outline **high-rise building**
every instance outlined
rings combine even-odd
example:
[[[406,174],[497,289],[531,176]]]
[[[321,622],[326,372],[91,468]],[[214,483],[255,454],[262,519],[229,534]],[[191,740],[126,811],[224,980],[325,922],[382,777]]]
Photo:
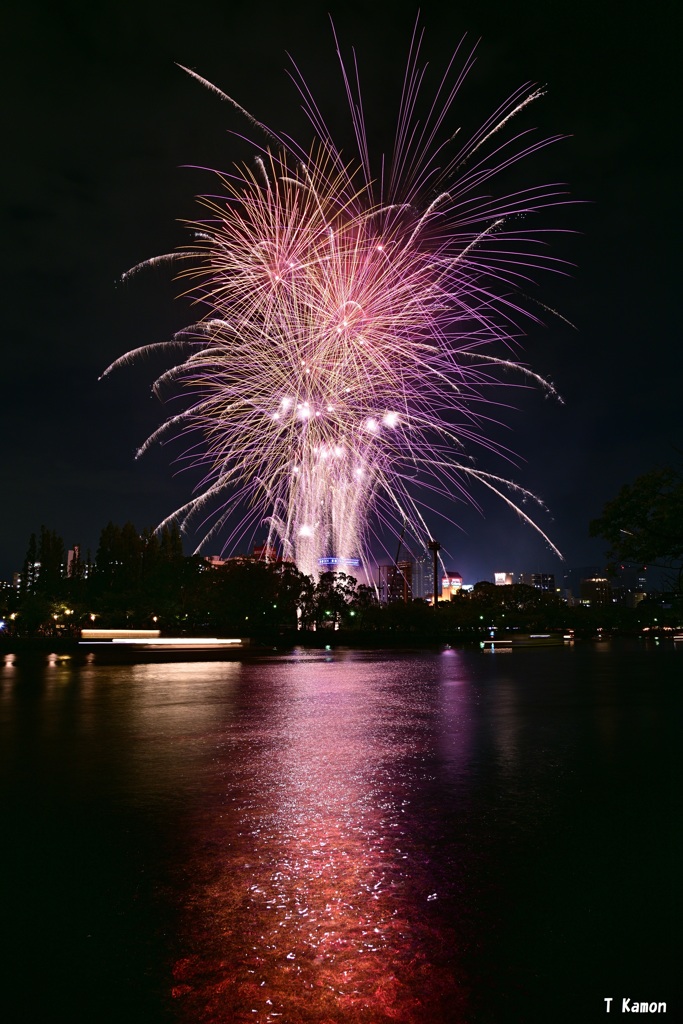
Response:
[[[584,565],[586,566],[575,567],[566,571],[563,577],[563,581],[564,595],[570,603],[580,595],[581,581],[587,579],[597,578],[604,575],[602,569],[596,565]]]
[[[555,577],[554,574],[538,573],[521,573],[519,577],[519,583],[533,587],[536,589],[554,593],[556,589]]]
[[[412,560],[412,590],[413,598],[420,599],[426,599],[433,598],[433,559],[429,554],[425,554]]]
[[[458,572],[448,571],[442,577],[442,600],[450,600],[462,589],[462,576]]]
[[[514,581],[514,577],[512,573],[500,572],[494,572],[494,582],[496,586],[505,585],[512,585]]]
[[[19,572],[13,573],[13,584],[16,591],[33,591],[35,588],[39,579],[42,565],[40,561],[27,561],[25,573]]]
[[[90,570],[89,563],[81,561],[81,552],[80,545],[75,544],[73,548],[68,550],[66,568],[66,577],[73,578],[88,579]]]
[[[622,565],[617,569],[616,577],[612,580],[613,588],[613,598],[617,604],[633,608],[647,597],[648,589],[647,567],[642,566]]]
[[[409,560],[395,562],[391,565],[378,565],[378,585],[380,601],[387,603],[398,601],[408,602],[412,600],[413,594],[412,584],[413,580],[413,563]]]
[[[581,580],[580,587],[580,597],[581,603],[591,607],[604,607],[611,603],[612,599],[612,592],[609,580],[605,577],[593,577],[593,578]]]

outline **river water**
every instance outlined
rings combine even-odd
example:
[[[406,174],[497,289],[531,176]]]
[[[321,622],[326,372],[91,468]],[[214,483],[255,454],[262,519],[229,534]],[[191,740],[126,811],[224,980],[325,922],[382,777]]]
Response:
[[[674,943],[678,875],[675,771],[680,765],[680,688],[683,677],[683,650],[621,642],[489,654],[451,649],[423,652],[296,651],[243,661],[110,666],[65,659],[7,657],[0,666],[1,926],[4,933],[0,1017],[4,1022],[281,1024],[524,1024],[528,1021],[605,1021],[607,996],[618,1013],[623,999],[666,1002],[669,1020],[681,1014]]]

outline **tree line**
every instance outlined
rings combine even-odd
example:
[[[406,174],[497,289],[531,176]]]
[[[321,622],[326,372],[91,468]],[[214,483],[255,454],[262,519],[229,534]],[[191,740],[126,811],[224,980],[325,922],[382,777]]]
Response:
[[[605,504],[601,516],[589,523],[590,536],[604,538],[610,544],[607,554],[612,570],[620,561],[657,567],[664,570],[671,590],[679,594],[683,591],[683,473],[676,466],[666,466],[649,471],[622,487],[616,497]]]
[[[319,626],[353,626],[374,602],[374,592],[344,573],[326,573],[316,582],[298,571],[292,563],[262,561],[248,556],[233,558],[220,565],[210,565],[202,556],[185,556],[179,530],[175,525],[139,531],[132,522],[119,526],[111,522],[102,530],[95,556],[72,549],[70,560],[62,538],[44,526],[30,537],[17,588],[5,598],[6,631],[19,635],[76,635],[84,626],[155,627],[169,631],[257,634],[280,628],[292,629]]]
[[[667,609],[661,602],[643,602],[637,607],[568,608],[557,595],[519,584],[500,588],[484,581],[434,610],[423,601],[378,603],[374,590],[343,573],[324,573],[317,581],[299,572],[293,564],[261,561],[244,556],[213,567],[201,556],[185,556],[178,526],[139,530],[131,523],[104,526],[94,557],[75,548],[69,561],[63,539],[45,526],[30,537],[17,588],[4,592],[0,615],[5,632],[19,636],[77,634],[83,626],[158,627],[164,631],[258,636],[280,630],[335,628],[425,635],[512,628],[531,630],[571,628],[588,631],[599,627],[632,630],[656,624],[680,625],[683,584],[683,476],[676,467],[652,470],[624,487],[589,526],[589,533],[607,540],[613,567],[619,562],[658,565],[668,570],[674,601]]]
[[[502,587],[483,581],[435,609],[422,600],[379,604],[374,590],[344,573],[323,573],[317,581],[298,571],[292,563],[267,562],[244,556],[213,566],[200,556],[184,556],[180,534],[175,527],[138,531],[131,522],[120,527],[110,523],[103,529],[94,559],[74,551],[67,573],[63,540],[45,527],[30,539],[19,586],[4,614],[8,633],[18,636],[77,636],[83,627],[156,628],[168,634],[268,637],[312,628],[392,635],[396,640],[485,634],[492,628],[501,632],[574,629],[588,634],[598,628],[632,630],[664,619],[660,606],[643,604],[636,610],[616,607],[568,608],[558,595],[519,583]]]

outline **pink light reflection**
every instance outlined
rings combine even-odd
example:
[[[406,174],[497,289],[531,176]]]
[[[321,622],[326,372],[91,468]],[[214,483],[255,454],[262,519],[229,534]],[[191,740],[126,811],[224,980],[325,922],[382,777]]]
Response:
[[[406,818],[411,800],[410,780],[396,774],[394,764],[413,750],[413,743],[384,728],[384,694],[370,683],[361,664],[350,665],[340,681],[338,655],[327,664],[316,654],[286,673],[282,689],[274,697],[268,727],[247,737],[239,764],[232,761],[225,791],[204,822],[200,857],[194,869],[203,881],[190,900],[186,947],[197,951],[176,962],[173,994],[187,1010],[187,1020],[286,1022],[293,1024],[356,1021],[418,1023],[431,1011],[433,1020],[441,1020],[446,1004],[450,1021],[465,1020],[466,989],[454,972],[457,933],[437,922],[439,892]]]

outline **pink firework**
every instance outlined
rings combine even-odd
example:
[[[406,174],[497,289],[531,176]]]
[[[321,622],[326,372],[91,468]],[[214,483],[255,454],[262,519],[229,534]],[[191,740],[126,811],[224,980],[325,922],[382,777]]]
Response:
[[[205,216],[191,225],[192,244],[164,259],[177,260],[189,294],[202,310],[202,318],[165,344],[184,357],[155,382],[155,392],[185,395],[184,410],[168,419],[142,446],[140,454],[165,435],[189,436],[188,463],[204,471],[192,500],[168,517],[186,528],[194,518],[203,524],[199,549],[216,533],[227,551],[265,522],[272,542],[303,571],[315,576],[324,557],[368,561],[374,538],[389,526],[423,545],[430,533],[424,518],[435,496],[469,500],[473,483],[493,491],[554,546],[519,505],[533,496],[513,482],[476,467],[470,454],[477,447],[499,452],[487,435],[492,391],[511,368],[552,393],[552,386],[510,356],[525,310],[521,291],[536,270],[555,268],[521,218],[562,201],[555,185],[493,196],[494,179],[508,167],[556,139],[509,133],[511,119],[542,93],[528,85],[511,96],[466,144],[445,124],[474,54],[451,62],[422,121],[416,112],[424,75],[419,64],[419,41],[414,37],[399,107],[393,158],[372,174],[357,80],[352,82],[339,55],[357,146],[355,161],[338,150],[301,75],[293,74],[316,138],[307,150],[267,129],[219,89],[188,72],[245,115],[257,136],[255,163],[218,176],[220,194],[199,199]],[[153,346],[123,355],[108,371]]]

